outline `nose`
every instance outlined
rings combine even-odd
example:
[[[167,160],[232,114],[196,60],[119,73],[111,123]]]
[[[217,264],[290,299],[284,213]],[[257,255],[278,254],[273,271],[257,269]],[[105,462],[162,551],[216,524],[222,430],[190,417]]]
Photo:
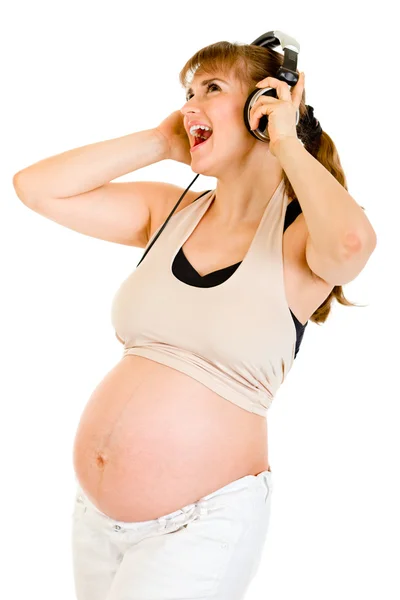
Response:
[[[184,117],[189,113],[197,112],[193,103],[193,97],[191,98],[185,102],[181,109],[180,109],[182,114]],[[198,113],[198,108],[197,111]]]
[[[183,116],[183,119],[185,127],[187,127],[187,123],[191,115],[193,119],[193,114],[197,112],[196,111],[193,106],[189,104],[190,100],[184,104],[182,108],[180,109]]]

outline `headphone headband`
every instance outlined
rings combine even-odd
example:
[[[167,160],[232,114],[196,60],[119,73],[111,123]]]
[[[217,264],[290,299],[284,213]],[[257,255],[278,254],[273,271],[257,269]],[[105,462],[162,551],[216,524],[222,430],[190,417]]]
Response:
[[[289,85],[294,86],[297,82],[299,77],[297,71],[297,66],[298,56],[300,49],[300,44],[292,37],[279,30],[274,30],[263,34],[249,45],[253,45],[268,48],[274,48],[280,45],[284,52],[284,58],[283,65],[278,69],[277,78],[287,82]]]

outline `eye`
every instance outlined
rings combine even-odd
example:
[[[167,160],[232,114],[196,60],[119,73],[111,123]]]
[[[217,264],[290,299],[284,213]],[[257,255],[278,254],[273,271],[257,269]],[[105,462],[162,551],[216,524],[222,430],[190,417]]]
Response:
[[[211,87],[217,88],[218,90],[222,89],[216,84],[214,83],[210,83],[206,85],[207,93]],[[186,101],[189,101],[193,94],[188,94],[186,97]]]
[[[219,91],[220,87],[216,84],[214,83],[211,83],[207,85],[207,90],[208,92],[209,88],[214,87],[218,89]]]

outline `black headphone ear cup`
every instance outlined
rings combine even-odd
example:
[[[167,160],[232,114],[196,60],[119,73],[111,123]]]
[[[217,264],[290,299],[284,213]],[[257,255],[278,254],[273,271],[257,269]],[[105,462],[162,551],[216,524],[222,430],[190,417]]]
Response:
[[[258,90],[254,90],[248,97],[245,103],[243,115],[246,128],[252,136],[258,139],[254,132],[254,131],[251,130],[250,119],[249,121],[251,105],[250,107],[250,105],[253,98]]]
[[[268,124],[268,115],[263,115],[260,120],[258,126],[256,130],[251,130],[250,120],[250,112],[252,107],[260,96],[269,96],[277,98],[277,94],[275,88],[268,88],[262,89],[257,88],[249,95],[245,103],[243,116],[246,127],[253,137],[262,141],[269,141],[268,130],[267,126]],[[254,132],[258,132],[262,135],[258,135]]]

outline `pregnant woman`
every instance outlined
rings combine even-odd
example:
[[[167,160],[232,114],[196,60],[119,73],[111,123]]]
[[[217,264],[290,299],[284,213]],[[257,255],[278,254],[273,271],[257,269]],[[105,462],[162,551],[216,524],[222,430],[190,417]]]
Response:
[[[185,196],[149,253],[116,292],[112,305],[112,324],[124,348],[122,358],[95,388],[81,416],[74,443],[73,461],[78,483],[72,533],[75,586],[78,600],[135,600],[242,599],[259,565],[270,519],[272,479],[268,456],[267,413],[277,391],[293,365],[308,321],[325,322],[333,298],[346,305],[341,286],[357,277],[375,248],[375,233],[361,206],[348,193],[335,146],[304,102],[304,76],[297,73],[293,89],[277,75],[283,55],[265,47],[220,42],[201,50],[187,62],[180,75],[187,101],[157,127],[77,148],[35,163],[14,175],[14,185],[19,198],[32,210],[64,226],[92,237],[147,250],[179,199]],[[114,179],[167,158],[189,165],[194,173],[216,177],[216,188],[202,192],[189,192],[170,183],[143,181],[112,183]],[[275,89],[276,96],[261,95],[251,108],[248,123],[242,117],[248,94],[257,89]],[[251,134],[268,115],[268,142]]]

